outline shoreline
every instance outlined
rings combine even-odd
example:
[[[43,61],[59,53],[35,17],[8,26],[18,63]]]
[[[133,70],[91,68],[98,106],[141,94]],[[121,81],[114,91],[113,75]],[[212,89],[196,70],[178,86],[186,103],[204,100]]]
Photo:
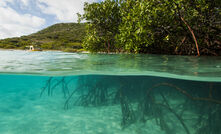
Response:
[[[69,51],[59,50],[47,49],[40,51],[24,50],[25,49],[8,49],[0,48],[0,51],[12,51],[16,50],[23,51],[36,52],[44,52],[51,51],[54,52],[52,51],[57,52],[67,52]],[[80,51],[82,52],[78,51],[80,52],[68,52],[71,53],[91,53],[88,51]]]
[[[120,54],[126,54],[131,55],[129,54],[134,54],[136,55],[136,53],[121,52],[122,53],[112,52],[109,53],[105,52],[92,52],[84,50],[72,49],[75,51],[66,51],[65,49],[63,50],[59,50],[47,49],[39,51],[35,51],[20,49],[8,49],[0,48],[0,51],[11,51],[18,50],[22,51],[37,52],[48,52],[46,51],[51,52],[49,51],[54,52],[52,51],[56,52],[60,52],[75,53],[91,54],[107,54],[111,55]],[[161,55],[176,56],[182,56],[197,57],[221,57],[221,55],[216,56],[214,55],[199,55],[201,56],[193,55],[183,55],[169,54],[165,54],[149,53],[137,53],[137,54],[152,55]]]

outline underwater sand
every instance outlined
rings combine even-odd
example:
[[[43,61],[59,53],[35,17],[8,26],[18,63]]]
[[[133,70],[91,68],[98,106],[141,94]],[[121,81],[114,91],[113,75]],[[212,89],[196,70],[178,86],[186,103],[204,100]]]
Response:
[[[65,98],[59,87],[55,89],[53,95],[48,97],[47,92],[40,97],[42,89],[49,77],[38,76],[4,75],[0,75],[0,86],[0,133],[3,134],[68,134],[72,133],[75,134],[166,134],[156,122],[154,118],[151,118],[144,122],[137,121],[124,128],[121,124],[122,118],[121,108],[120,104],[101,106],[91,106],[87,107],[83,106],[73,106],[68,109],[64,109]],[[186,83],[191,84],[196,87],[201,82],[186,81],[152,77],[143,78],[129,76],[127,79],[139,79],[145,82],[151,81],[151,79],[156,83],[146,84],[151,86],[162,81],[167,82],[175,83],[179,85],[185,84],[187,88],[191,86]],[[184,134],[186,133],[183,128],[179,123],[174,115],[168,112],[167,117],[170,121],[171,125],[171,134]],[[197,114],[192,111],[187,110],[182,116],[189,130],[192,134],[196,131],[193,125],[197,119],[193,119]],[[182,98],[176,97],[174,98],[170,98],[170,102],[171,107],[175,106],[184,101]],[[70,87],[75,87],[77,82],[77,76],[72,76],[75,80]],[[204,82],[199,88],[201,88],[207,84],[209,84]],[[105,77],[110,77],[109,80],[118,78],[107,76]],[[134,102],[132,105],[136,105]],[[57,79],[62,79],[58,77]],[[179,112],[178,108],[177,112]]]

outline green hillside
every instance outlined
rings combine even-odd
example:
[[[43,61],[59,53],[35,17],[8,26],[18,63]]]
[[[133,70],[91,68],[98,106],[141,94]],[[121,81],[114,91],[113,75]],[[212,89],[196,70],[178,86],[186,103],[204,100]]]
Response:
[[[25,49],[26,46],[34,45],[35,46],[43,49],[62,50],[70,51],[74,51],[77,49],[82,49],[81,43],[85,35],[85,24],[71,23],[59,23],[61,24],[56,24],[51,26],[36,33],[26,36],[19,37],[15,38],[11,38],[0,40],[0,48],[11,49]]]

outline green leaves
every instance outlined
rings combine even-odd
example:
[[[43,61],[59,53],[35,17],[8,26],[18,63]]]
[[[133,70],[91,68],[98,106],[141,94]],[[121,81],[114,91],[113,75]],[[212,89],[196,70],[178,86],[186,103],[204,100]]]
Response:
[[[105,0],[99,3],[85,4],[85,14],[79,17],[85,19],[88,23],[87,36],[85,39],[84,44],[85,48],[91,51],[104,51],[108,52],[112,51],[138,53],[163,53],[178,54],[178,50],[180,54],[194,54],[196,51],[194,41],[188,29],[181,19],[183,17],[196,34],[196,38],[199,40],[201,49],[206,48],[207,49],[212,46],[217,48],[217,45],[221,42],[218,37],[220,34],[220,27],[215,19],[220,18],[220,9],[218,0],[211,1],[203,0],[192,0],[190,1],[184,0],[122,0],[118,1],[112,0]],[[215,39],[217,41],[211,41]]]
[[[88,22],[87,27],[87,34],[88,34],[85,38],[83,45],[86,49],[93,52],[100,51],[104,51],[108,52],[116,50],[115,49],[114,43],[115,44],[115,37],[119,30],[118,31],[118,26],[120,22],[120,18],[119,5],[117,1],[111,0],[105,0],[105,1],[98,3],[94,3],[90,4],[86,3],[84,9],[85,13],[80,16],[81,21],[83,19],[87,21]]]

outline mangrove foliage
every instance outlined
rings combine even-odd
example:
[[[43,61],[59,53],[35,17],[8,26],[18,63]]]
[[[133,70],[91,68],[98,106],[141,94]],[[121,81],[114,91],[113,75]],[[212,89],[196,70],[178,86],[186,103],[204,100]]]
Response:
[[[79,16],[79,20],[85,20],[88,22],[86,26],[86,36],[83,42],[84,48],[92,52],[96,52],[100,51],[105,52],[149,53],[166,54],[195,55],[221,55],[221,17],[220,8],[221,4],[220,0],[105,0],[101,2],[89,4],[85,3],[84,9],[85,13]]]

